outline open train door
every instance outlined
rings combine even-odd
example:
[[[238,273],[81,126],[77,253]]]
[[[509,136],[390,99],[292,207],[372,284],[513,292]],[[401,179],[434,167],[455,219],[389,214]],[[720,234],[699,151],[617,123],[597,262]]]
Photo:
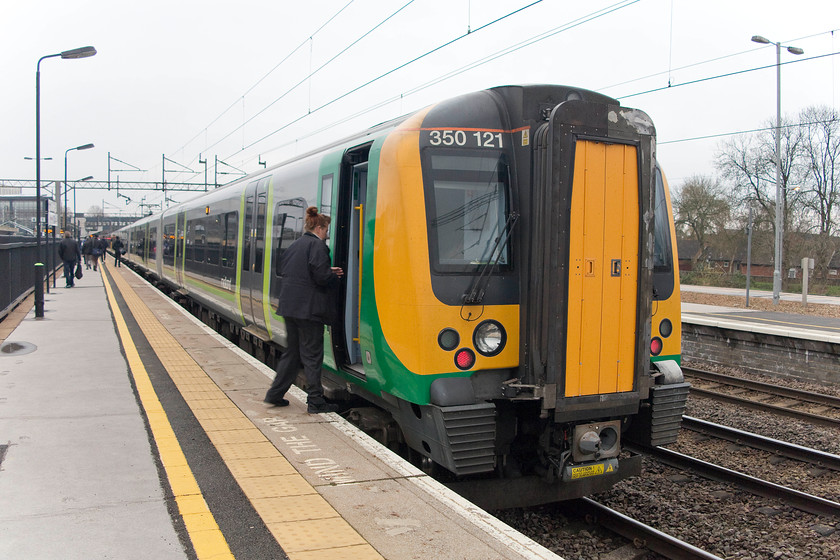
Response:
[[[547,123],[537,130],[537,174],[531,206],[533,237],[541,243],[533,249],[529,272],[527,330],[530,340],[529,368],[545,386],[542,408],[554,411],[554,420],[561,422],[594,417],[593,410],[601,410],[605,417],[636,413],[639,401],[639,377],[648,372],[648,350],[652,281],[652,195],[653,191],[655,131],[649,116],[639,111],[610,104],[575,100],[562,103],[553,108]]]

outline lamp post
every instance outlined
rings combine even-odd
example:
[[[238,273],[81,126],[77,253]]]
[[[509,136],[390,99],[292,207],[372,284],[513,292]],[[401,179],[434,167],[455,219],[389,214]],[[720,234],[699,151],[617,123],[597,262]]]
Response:
[[[40,63],[47,58],[60,57],[64,59],[72,59],[85,58],[95,55],[97,51],[93,46],[87,46],[61,52],[56,54],[43,56],[38,61],[36,68],[36,202],[37,248],[39,261],[44,260],[41,245],[41,199],[40,190],[41,186],[40,175]],[[36,317],[40,318],[44,316],[43,286],[42,279],[38,279],[37,271],[44,267],[36,267],[35,305]]]
[[[756,35],[750,39],[754,42],[764,44],[776,44],[777,106],[775,138],[776,174],[776,202],[774,274],[773,279],[773,305],[779,305],[782,280],[781,272],[784,219],[784,190],[781,180],[781,65],[780,61],[782,44],[778,42],[774,43],[762,36]],[[804,53],[803,49],[787,45],[786,50],[792,54],[799,55]]]
[[[64,163],[64,205],[63,228],[66,232],[67,228],[67,192],[68,188],[67,177],[67,157],[69,152],[75,150],[85,150],[95,148],[93,143],[86,144],[65,150]],[[74,214],[75,212],[75,188],[74,190]],[[74,219],[75,221],[75,214]]]

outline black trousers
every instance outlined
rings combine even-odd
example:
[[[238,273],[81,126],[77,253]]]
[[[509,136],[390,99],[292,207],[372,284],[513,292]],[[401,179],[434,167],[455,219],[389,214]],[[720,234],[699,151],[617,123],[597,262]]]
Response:
[[[324,324],[314,321],[284,317],[287,333],[287,348],[276,365],[276,375],[272,384],[265,397],[267,402],[275,402],[282,398],[293,383],[302,364],[306,381],[306,390],[309,402],[323,403],[323,388],[321,382],[321,369],[323,362]]]

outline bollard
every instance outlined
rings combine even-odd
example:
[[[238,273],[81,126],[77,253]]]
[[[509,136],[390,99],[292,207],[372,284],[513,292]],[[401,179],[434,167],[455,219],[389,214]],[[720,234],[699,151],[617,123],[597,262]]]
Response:
[[[35,314],[36,318],[44,318],[44,263],[35,263],[35,282],[34,286],[35,304]]]

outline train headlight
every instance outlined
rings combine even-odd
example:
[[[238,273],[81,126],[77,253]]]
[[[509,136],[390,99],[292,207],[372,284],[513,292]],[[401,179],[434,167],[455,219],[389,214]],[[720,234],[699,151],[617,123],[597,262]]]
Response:
[[[478,352],[485,356],[493,356],[499,353],[504,347],[506,340],[506,333],[502,325],[495,321],[489,320],[481,323],[476,327],[473,336],[473,343]]]

